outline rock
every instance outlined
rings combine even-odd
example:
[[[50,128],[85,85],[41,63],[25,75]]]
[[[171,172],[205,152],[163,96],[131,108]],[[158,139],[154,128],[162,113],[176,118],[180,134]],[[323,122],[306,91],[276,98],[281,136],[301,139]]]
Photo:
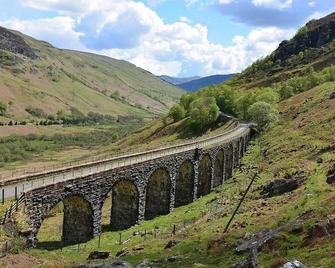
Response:
[[[305,268],[305,266],[300,262],[296,260],[295,260],[291,262],[289,262],[287,263],[282,266],[282,268]]]
[[[118,260],[108,264],[87,264],[79,266],[78,268],[133,268],[129,263],[122,261]],[[143,268],[145,268],[144,266]]]
[[[254,268],[253,262],[251,257],[250,257],[246,259],[241,261],[241,262],[231,265],[230,268]]]
[[[152,267],[152,265],[148,260],[144,260],[144,261],[137,265],[136,268],[148,268]]]
[[[261,194],[267,196],[265,197],[270,197],[280,195],[289,192],[293,191],[296,189],[307,179],[306,176],[294,176],[294,177],[287,179],[274,179],[265,184],[262,188]]]
[[[329,97],[329,99],[335,99],[335,91],[331,93]]]
[[[125,256],[129,254],[128,248],[126,248],[128,247],[124,248],[120,251],[116,253],[116,257],[121,257]]]
[[[177,258],[176,256],[172,256],[168,258],[167,261],[170,262],[174,262],[178,259]]]
[[[26,43],[22,37],[2,27],[0,27],[0,49],[3,50],[11,52],[16,54],[20,54],[25,56],[33,60],[38,58],[31,47]]]
[[[166,245],[164,248],[164,249],[168,249],[173,247],[180,243],[182,241],[176,240],[170,240]]]
[[[327,176],[327,180],[326,180],[328,184],[333,184],[335,181],[335,165],[328,171]]]
[[[144,247],[142,246],[136,246],[131,250],[136,251],[140,251],[144,250]]]
[[[99,251],[94,251],[90,253],[88,257],[88,260],[99,259],[107,259],[109,257],[110,253],[111,252]]]
[[[226,123],[233,119],[233,117],[231,117],[231,116],[221,112],[220,113],[217,119],[217,123]]]
[[[246,233],[244,237],[248,239],[247,240],[237,247],[236,250],[237,253],[245,252],[251,250],[255,248],[257,249],[267,242],[271,239],[272,239],[278,235],[282,228],[280,227],[270,230],[266,230],[253,234]]]

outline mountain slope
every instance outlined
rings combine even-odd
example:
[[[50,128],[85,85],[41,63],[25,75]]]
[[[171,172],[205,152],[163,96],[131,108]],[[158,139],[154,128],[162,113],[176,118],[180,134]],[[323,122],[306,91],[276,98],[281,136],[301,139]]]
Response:
[[[335,36],[335,13],[331,14],[318,20],[312,20],[302,27],[292,39],[283,41],[273,53],[265,58],[257,61],[245,70],[239,77],[230,83],[234,86],[246,84],[250,88],[257,86],[267,86],[275,82],[279,82],[298,75],[303,75],[308,67],[312,66],[314,69],[318,70],[335,63],[335,44],[334,40]]]
[[[167,82],[174,85],[178,85],[180,84],[189,82],[194,80],[202,78],[200,76],[186,77],[182,78],[174,77],[163,75],[161,76],[159,76],[159,78],[166,82]]]
[[[58,49],[45,42],[36,40],[20,33],[0,28],[0,89],[1,93],[0,101],[8,105],[6,118],[24,119],[33,117],[25,110],[30,107],[42,109],[47,115],[54,115],[58,112],[69,113],[74,109],[86,114],[90,112],[94,112],[116,116],[136,115],[142,117],[152,116],[166,112],[170,106],[174,104],[183,93],[181,89],[162,81],[150,73],[127,62],[89,53]]]
[[[206,87],[212,85],[216,85],[221,83],[235,76],[235,74],[229,74],[225,75],[214,75],[205,77],[187,82],[179,84],[177,86],[187,91],[195,91],[201,88]]]

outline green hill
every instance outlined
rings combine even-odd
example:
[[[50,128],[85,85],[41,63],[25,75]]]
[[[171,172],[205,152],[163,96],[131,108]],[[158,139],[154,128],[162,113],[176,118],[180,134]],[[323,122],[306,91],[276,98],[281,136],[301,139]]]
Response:
[[[45,42],[36,40],[23,34],[0,27],[0,89],[1,93],[0,101],[8,106],[6,116],[0,118],[3,122],[10,119],[21,120],[36,117],[36,112],[30,112],[39,109],[38,115],[53,116],[59,113],[69,114],[74,110],[86,114],[92,112],[117,116],[128,116],[135,115],[139,117],[150,117],[163,114],[177,101],[184,91],[168,83],[162,81],[150,73],[127,62],[89,53],[68,50],[58,49]]]

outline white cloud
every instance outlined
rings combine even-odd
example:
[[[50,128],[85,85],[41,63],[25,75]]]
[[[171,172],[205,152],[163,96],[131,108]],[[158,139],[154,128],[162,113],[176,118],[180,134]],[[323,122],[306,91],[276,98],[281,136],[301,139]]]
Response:
[[[55,46],[61,48],[75,49],[80,50],[84,50],[85,48],[81,43],[79,39],[80,33],[74,31],[73,28],[75,24],[75,20],[70,17],[60,17],[49,18],[34,20],[24,20],[12,19],[0,21],[0,25],[8,28],[17,30],[22,32],[37,39],[47,41],[51,43]]]
[[[252,0],[252,3],[256,6],[261,6],[265,7],[270,8],[282,9],[287,8],[291,6],[293,2],[293,0]]]
[[[83,50],[88,50],[90,42],[96,42],[95,46],[90,46],[97,53],[104,54],[112,57],[129,61],[156,74],[165,74],[174,76],[182,74],[184,68],[191,68],[196,65],[200,75],[238,72],[242,70],[258,58],[266,55],[276,48],[279,42],[293,35],[294,31],[275,28],[257,28],[244,37],[236,36],[233,40],[233,44],[228,47],[208,41],[208,28],[200,24],[193,24],[185,17],[174,23],[165,23],[152,9],[140,2],[129,0],[107,1],[101,0],[93,1],[81,0],[82,5],[81,10],[75,9],[76,3],[72,5],[69,1],[61,0],[24,0],[25,4],[49,10],[57,10],[61,13],[68,14],[77,14],[70,16],[63,16],[49,19],[26,21],[7,21],[7,26],[24,32],[37,38],[49,41],[57,46]],[[129,25],[122,24],[123,14],[131,14],[132,19]],[[140,25],[145,26],[145,31],[140,31],[131,25]],[[125,35],[117,34],[116,28],[124,29]],[[197,0],[185,0],[190,4],[194,4]],[[135,38],[129,44],[129,35]]]

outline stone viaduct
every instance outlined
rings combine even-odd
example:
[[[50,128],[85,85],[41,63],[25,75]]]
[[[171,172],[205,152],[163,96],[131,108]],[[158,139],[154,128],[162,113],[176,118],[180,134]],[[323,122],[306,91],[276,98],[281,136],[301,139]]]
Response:
[[[108,195],[112,194],[110,226],[112,230],[122,230],[158,216],[167,214],[174,208],[190,203],[196,199],[209,193],[216,187],[222,184],[232,176],[233,169],[238,166],[240,160],[247,148],[251,133],[250,127],[245,125],[225,138],[226,134],[222,134],[219,143],[209,142],[186,147],[185,150],[176,150],[175,154],[169,147],[171,153],[164,156],[150,158],[125,165],[87,174],[80,175],[73,178],[25,191],[24,196],[24,209],[27,222],[32,229],[28,241],[32,247],[36,245],[39,228],[51,209],[62,201],[64,205],[63,232],[63,243],[67,244],[82,243],[101,233],[102,208]]]

